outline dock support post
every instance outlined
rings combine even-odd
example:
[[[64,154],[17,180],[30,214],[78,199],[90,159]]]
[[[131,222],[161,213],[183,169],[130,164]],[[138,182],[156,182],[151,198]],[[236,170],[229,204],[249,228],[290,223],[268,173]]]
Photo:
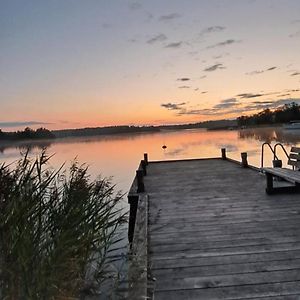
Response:
[[[147,167],[146,169],[147,164],[145,160],[142,160],[141,162],[141,166],[143,171],[143,175],[146,176],[147,174]]]
[[[222,148],[221,151],[223,161],[224,160],[226,160],[226,148]]]
[[[274,192],[273,185],[273,175],[269,173],[266,173],[266,185],[267,183],[266,192],[268,194],[272,194]]]
[[[145,191],[144,182],[144,174],[143,170],[138,170],[136,171],[137,185],[137,193],[141,193]]]
[[[241,155],[242,163],[241,161],[242,167],[246,168],[247,166],[248,168],[247,153],[248,152],[242,152]]]
[[[148,164],[148,154],[146,153],[144,153],[144,160],[146,164],[147,166]]]
[[[129,221],[128,228],[128,239],[130,244],[131,244],[133,240],[134,232],[136,217],[137,209],[138,205],[138,201],[139,197],[136,195],[131,195],[133,196],[128,196],[128,202],[130,205]]]

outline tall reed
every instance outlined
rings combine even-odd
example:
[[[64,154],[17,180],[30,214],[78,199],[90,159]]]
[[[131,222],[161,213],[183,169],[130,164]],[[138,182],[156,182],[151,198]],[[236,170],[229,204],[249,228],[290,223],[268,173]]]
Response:
[[[125,221],[125,216],[120,205],[122,194],[114,192],[114,187],[108,179],[91,180],[86,166],[74,162],[67,172],[63,166],[58,170],[50,169],[47,165],[49,158],[44,151],[36,160],[29,159],[27,153],[14,167],[4,164],[0,168],[0,299],[73,299],[84,298],[85,293],[100,291],[107,278],[112,277],[109,253],[119,241],[117,233],[119,228]]]

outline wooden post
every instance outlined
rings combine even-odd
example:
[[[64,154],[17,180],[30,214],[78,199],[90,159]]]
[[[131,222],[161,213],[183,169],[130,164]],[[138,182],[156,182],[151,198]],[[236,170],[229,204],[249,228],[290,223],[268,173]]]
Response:
[[[144,177],[143,170],[138,170],[136,171],[137,187],[137,193],[141,193],[145,191],[144,182]]]
[[[242,167],[246,167],[244,168],[248,167],[247,154],[247,152],[242,152],[241,155],[242,163],[241,161]]]
[[[128,196],[128,202],[130,205],[129,221],[128,230],[128,239],[130,244],[132,243],[134,232],[136,217],[138,202],[139,197],[136,195],[130,195],[132,196]]]
[[[141,162],[141,166],[143,171],[143,175],[146,176],[147,174],[147,169],[146,168],[147,164],[145,160],[142,160]]]
[[[223,161],[224,160],[226,160],[226,148],[222,148],[221,151]]]
[[[146,164],[147,166],[148,164],[148,154],[146,153],[144,153],[144,160]]]
[[[273,189],[273,175],[269,173],[266,173],[266,185],[267,183],[266,192],[268,194],[272,194],[274,190]]]

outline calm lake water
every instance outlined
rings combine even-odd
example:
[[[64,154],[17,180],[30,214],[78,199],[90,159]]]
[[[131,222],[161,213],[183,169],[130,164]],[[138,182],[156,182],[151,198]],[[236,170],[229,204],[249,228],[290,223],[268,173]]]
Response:
[[[216,157],[220,156],[220,149],[224,147],[227,149],[227,156],[240,161],[240,152],[248,152],[248,163],[260,167],[261,151],[261,146],[263,142],[269,142],[273,144],[280,142],[284,144],[289,152],[291,145],[300,145],[300,130],[286,131],[281,128],[271,127],[269,128],[246,129],[240,130],[208,131],[200,129],[173,131],[166,131],[155,133],[104,136],[88,138],[75,138],[61,139],[53,141],[45,141],[34,143],[23,143],[5,146],[0,144],[0,163],[5,162],[9,163],[17,160],[20,156],[20,152],[24,151],[29,148],[31,156],[35,157],[45,146],[49,155],[55,154],[51,161],[52,166],[57,167],[64,163],[68,166],[72,160],[76,158],[81,163],[88,163],[90,172],[94,176],[100,174],[105,177],[113,176],[113,181],[116,185],[118,190],[122,190],[125,194],[129,189],[139,162],[143,157],[143,153],[147,152],[149,156],[149,160],[166,160],[192,158]],[[265,161],[265,165],[271,165],[272,156],[266,148]],[[167,149],[163,150],[161,146],[167,144]],[[284,161],[286,159],[281,155]]]
[[[166,160],[194,158],[220,157],[220,148],[227,148],[227,157],[240,160],[240,152],[247,152],[249,164],[260,167],[261,151],[262,142],[269,142],[273,144],[280,141],[289,152],[291,146],[300,145],[300,130],[290,131],[285,131],[281,128],[269,128],[247,129],[241,130],[207,131],[202,129],[173,131],[165,131],[156,133],[104,136],[89,138],[71,138],[52,141],[45,141],[34,143],[22,143],[10,145],[0,145],[0,163],[10,163],[19,159],[22,151],[30,150],[32,158],[40,153],[42,148],[46,147],[49,155],[55,154],[51,161],[51,166],[58,167],[65,163],[67,167],[76,157],[79,162],[88,164],[91,175],[95,177],[100,174],[104,177],[112,176],[117,190],[121,190],[125,194],[129,189],[140,161],[143,157],[143,153],[147,152],[150,160]],[[124,249],[119,251],[121,258],[116,265],[125,281],[127,265],[126,261],[127,245],[127,225],[121,230],[121,234],[124,238],[120,245]],[[265,166],[272,166],[272,155],[266,148]],[[279,150],[278,154],[285,165],[286,159]],[[123,206],[128,210],[127,200],[124,196]],[[167,145],[167,149],[163,150],[162,145]]]

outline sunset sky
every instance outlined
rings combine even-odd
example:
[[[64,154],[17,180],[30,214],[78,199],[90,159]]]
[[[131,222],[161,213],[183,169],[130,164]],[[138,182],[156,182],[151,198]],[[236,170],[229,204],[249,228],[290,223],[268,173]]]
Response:
[[[145,1],[103,0],[0,0],[0,129],[13,130],[27,126],[34,128],[43,126],[52,129],[129,124],[127,125],[172,124],[236,117],[243,114],[250,114],[267,107],[273,108],[294,101],[300,103],[300,0],[151,0]]]

